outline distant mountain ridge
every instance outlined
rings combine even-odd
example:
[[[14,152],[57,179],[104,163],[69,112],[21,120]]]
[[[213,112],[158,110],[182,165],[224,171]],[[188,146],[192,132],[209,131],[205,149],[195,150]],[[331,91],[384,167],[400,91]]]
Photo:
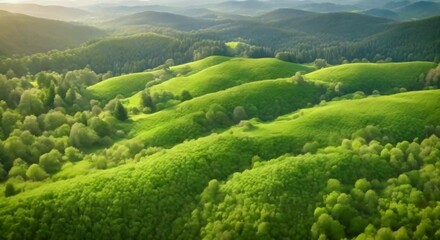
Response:
[[[66,7],[62,6],[58,6],[52,5],[46,6],[35,4],[18,4],[4,3],[0,3],[0,10],[2,10],[14,13],[18,13],[40,18],[44,18],[49,19],[67,21],[77,21],[88,17],[92,14],[87,11],[75,8]]]
[[[198,18],[194,18],[176,14],[165,12],[147,11],[142,12],[126,16],[121,17],[109,22],[109,24],[113,24],[121,26],[126,25],[148,25],[160,27],[166,27],[173,28],[179,30],[195,30],[209,27],[216,24],[216,22],[212,20],[202,19]]]
[[[60,21],[37,18],[21,14],[12,13],[5,11],[0,11],[0,55],[26,54],[30,54],[49,51],[54,49],[63,50],[70,47],[75,47],[90,40],[104,36],[105,32],[96,28],[68,23]]]

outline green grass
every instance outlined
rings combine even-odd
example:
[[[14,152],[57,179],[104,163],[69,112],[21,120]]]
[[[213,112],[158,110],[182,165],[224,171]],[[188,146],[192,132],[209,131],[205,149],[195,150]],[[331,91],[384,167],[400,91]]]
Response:
[[[154,80],[165,72],[159,70],[139,73],[129,74],[108,79],[92,86],[88,88],[89,92],[96,98],[103,100],[108,100],[112,99],[118,95],[121,95],[125,97],[131,96],[144,89],[147,83]],[[209,67],[229,60],[231,58],[216,56],[215,57],[211,57],[198,61],[177,66],[171,67],[171,73],[177,75],[191,75]]]
[[[440,123],[440,108],[437,106],[440,101],[440,91],[438,90],[405,93],[390,96],[374,97],[370,97],[359,100],[345,100],[337,102],[328,103],[323,106],[302,110],[293,114],[281,117],[278,120],[268,124],[256,124],[256,130],[251,132],[247,132],[237,129],[240,134],[261,138],[261,139],[284,136],[293,138],[297,149],[301,148],[303,144],[309,141],[317,141],[323,145],[338,144],[341,138],[350,138],[352,133],[368,125],[373,125],[378,127],[384,131],[384,134],[397,140],[411,140],[416,137],[423,137],[425,126],[430,125],[436,125]]]
[[[136,93],[141,89],[145,88],[145,86],[148,82],[153,81],[155,77],[154,73],[150,72],[143,73],[139,73],[120,76],[108,79],[92,86],[86,89],[95,97],[100,100],[109,100],[114,98],[119,95],[126,97],[130,96]]]
[[[154,144],[170,146],[184,140],[198,137],[207,134],[205,127],[197,123],[195,119],[203,118],[205,113],[211,105],[219,104],[225,108],[228,115],[231,116],[235,107],[242,106],[247,110],[249,116],[255,117],[257,116],[263,119],[273,119],[280,115],[305,107],[310,103],[315,103],[319,102],[319,96],[324,93],[324,88],[317,86],[313,83],[294,84],[290,79],[279,79],[277,80],[268,80],[244,84],[236,87],[230,88],[226,90],[204,95],[182,103],[172,108],[148,115],[141,115],[134,118],[135,122],[132,129],[132,135],[136,136],[141,138],[150,144]]]
[[[210,93],[216,92],[222,90],[239,85],[260,80],[282,78],[293,76],[298,71],[309,72],[314,69],[308,66],[285,62],[275,59],[257,59],[235,58],[207,68],[194,74],[187,76],[173,78],[161,84],[151,87],[150,90],[152,93],[156,92],[167,91],[179,96],[184,90],[188,91],[195,97]],[[128,106],[133,107],[138,105],[140,101],[140,95],[138,94],[128,99]]]
[[[295,118],[291,114],[271,123],[256,124],[256,130],[244,132],[237,127],[229,131],[182,143],[173,148],[148,157],[139,162],[69,180],[50,183],[10,198],[0,198],[0,223],[0,228],[3,232],[19,234],[24,225],[27,231],[22,234],[37,233],[44,234],[60,232],[74,235],[79,230],[91,233],[90,238],[120,236],[151,238],[176,238],[184,233],[198,235],[200,231],[184,230],[188,219],[199,216],[194,210],[201,204],[207,209],[204,222],[186,227],[211,229],[219,223],[242,219],[240,209],[230,208],[234,205],[241,206],[245,217],[260,214],[257,223],[249,227],[255,231],[259,223],[273,219],[273,223],[281,229],[284,218],[282,214],[297,214],[292,228],[309,227],[311,215],[315,205],[304,205],[300,198],[319,201],[316,193],[325,186],[325,180],[334,175],[348,180],[371,176],[382,176],[376,170],[377,162],[372,163],[343,154],[310,155],[279,159],[249,171],[252,157],[258,155],[268,160],[292,152],[307,141],[316,140],[322,142],[335,137],[340,140],[354,131],[371,124],[379,126],[391,137],[397,140],[410,140],[420,135],[424,125],[440,124],[440,110],[437,105],[440,100],[440,90],[407,93],[391,96],[375,97],[359,100],[347,100],[305,110]],[[202,203],[200,195],[213,178],[227,183],[220,188],[223,193],[214,203],[216,208]],[[121,229],[110,229],[101,227],[112,223],[125,226]],[[353,173],[346,170],[348,166],[354,168],[359,167],[363,170]],[[284,188],[295,185],[289,193],[294,195],[283,195]],[[309,183],[313,185],[310,191],[300,187]],[[232,214],[215,214],[217,210]],[[266,215],[263,211],[278,213]],[[310,176],[321,176],[317,180]],[[2,226],[11,227],[5,230]],[[146,226],[139,229],[135,226]]]
[[[348,93],[359,91],[363,91],[369,95],[373,90],[377,90],[383,93],[388,93],[393,92],[393,88],[405,88],[409,90],[421,88],[418,80],[421,73],[426,74],[428,71],[436,66],[434,63],[428,62],[406,62],[404,63],[363,63],[347,64],[326,68],[308,74],[304,77],[309,80],[320,81],[331,83],[342,83],[342,88],[343,92]]]
[[[285,62],[275,59],[257,59],[235,58],[234,59],[214,66],[187,77],[175,78],[161,84],[155,86],[150,89],[152,92],[157,91],[169,91],[176,95],[178,95],[184,90],[190,91],[193,96],[199,96],[208,93],[210,93],[229,88],[237,85],[260,80],[281,78],[285,77],[289,77],[293,75],[298,71],[308,72],[313,69],[302,65]]]

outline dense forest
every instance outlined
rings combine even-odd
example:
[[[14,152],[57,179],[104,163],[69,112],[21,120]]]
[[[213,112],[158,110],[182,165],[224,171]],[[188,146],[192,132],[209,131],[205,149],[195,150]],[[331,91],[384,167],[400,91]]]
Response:
[[[0,12],[0,41],[4,49],[0,48],[0,239],[435,239],[440,238],[440,44],[440,17],[425,9],[423,4],[384,4],[380,17],[363,5],[297,4],[302,9],[276,8],[276,3],[255,1],[233,2],[204,5],[197,9],[156,5],[128,6],[98,5],[84,9],[50,6],[45,11],[50,19],[82,19],[81,23],[42,19],[16,13]],[[39,16],[44,6],[0,5],[11,10],[28,11]],[[355,8],[356,12],[317,11],[323,9]],[[388,18],[384,10],[396,14]],[[53,10],[65,12],[64,18]],[[26,26],[15,31],[16,26]]]
[[[438,62],[440,58],[440,46],[437,41],[440,37],[440,31],[437,27],[440,23],[440,17],[435,17],[418,21],[398,23],[385,19],[352,13],[313,14],[299,21],[296,16],[287,19],[275,11],[262,16],[273,20],[265,24],[254,20],[222,20],[198,23],[203,26],[214,25],[194,31],[178,31],[183,24],[192,25],[196,19],[179,17],[175,15],[171,18],[166,13],[146,12],[141,15],[135,14],[131,26],[122,19],[123,29],[138,35],[125,35],[90,42],[80,47],[62,51],[54,51],[22,57],[5,58],[0,63],[0,73],[5,74],[10,70],[20,77],[28,73],[35,74],[41,71],[54,71],[62,73],[87,67],[98,73],[105,73],[109,71],[116,75],[142,71],[162,65],[168,59],[172,59],[178,64],[189,62],[213,55],[234,56],[242,56],[254,58],[276,57],[285,61],[308,63],[318,59],[326,59],[329,64],[364,61],[374,62],[383,61],[410,61],[421,60]],[[228,48],[227,42],[238,42],[244,43],[233,49]],[[156,25],[146,25],[153,18]],[[157,34],[144,33],[146,29]]]

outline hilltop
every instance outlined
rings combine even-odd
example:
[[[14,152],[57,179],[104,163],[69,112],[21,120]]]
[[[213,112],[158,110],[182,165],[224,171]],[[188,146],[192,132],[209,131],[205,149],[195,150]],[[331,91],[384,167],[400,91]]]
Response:
[[[278,22],[280,21],[294,19],[307,17],[311,15],[315,15],[317,13],[312,12],[295,9],[287,8],[280,8],[256,17],[254,17],[258,20],[266,23],[271,22]]]
[[[120,25],[124,26],[129,25],[147,25],[161,27],[167,27],[179,30],[186,30],[186,31],[206,28],[214,25],[219,23],[211,20],[194,18],[165,12],[145,11],[146,12],[136,13],[132,15],[120,17],[108,23],[112,25]]]
[[[301,19],[293,19],[282,21],[276,25],[287,29],[291,28],[305,32],[321,35],[327,34],[348,39],[360,39],[386,30],[392,22],[392,20],[365,15],[354,13],[350,13],[330,13],[307,16]]]
[[[434,17],[417,21],[408,21],[392,25],[388,30],[369,37],[357,43],[353,43],[353,49],[349,49],[352,55],[355,55],[361,52],[369,59],[374,59],[374,55],[381,53],[382,55],[391,57],[394,61],[411,61],[419,59],[424,55],[426,60],[433,60],[440,54],[440,46],[434,41],[440,37],[440,31],[437,27],[440,23],[440,17]],[[412,45],[411,49],[408,49],[408,45]],[[373,52],[369,51],[372,49],[376,50]],[[407,36],[402,39],[402,35]],[[403,52],[407,54],[402,55]]]
[[[391,93],[397,89],[404,88],[408,90],[416,90],[421,88],[420,76],[426,74],[430,69],[435,67],[435,64],[430,62],[409,62],[405,63],[362,63],[348,64],[325,68],[306,75],[305,79],[321,81],[332,83],[341,83],[340,90],[344,92],[348,92],[363,91],[369,94],[375,90],[385,94]]]

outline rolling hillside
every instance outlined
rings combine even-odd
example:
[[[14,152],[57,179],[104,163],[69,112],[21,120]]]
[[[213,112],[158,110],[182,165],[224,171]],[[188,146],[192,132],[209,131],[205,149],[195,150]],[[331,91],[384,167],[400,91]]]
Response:
[[[216,129],[230,126],[234,123],[230,119],[219,125],[212,125],[204,119],[204,114],[209,111],[212,106],[219,105],[223,108],[226,114],[230,117],[235,107],[240,106],[244,107],[249,117],[258,117],[265,120],[271,120],[283,114],[318,103],[328,87],[339,84],[339,95],[352,94],[358,91],[364,91],[367,95],[376,90],[383,94],[390,94],[398,92],[402,89],[411,90],[418,90],[423,88],[424,84],[419,82],[419,77],[435,67],[435,64],[427,62],[393,63],[374,64],[368,63],[349,64],[326,68],[306,74],[304,78],[311,81],[296,86],[291,77],[298,71],[309,72],[314,69],[304,66],[271,59],[260,59],[256,60],[236,58],[232,59],[223,57],[212,57],[193,63],[173,67],[169,70],[175,74],[180,73],[181,77],[172,77],[165,81],[147,88],[151,95],[158,93],[168,92],[178,97],[184,91],[188,91],[194,98],[180,104],[180,100],[171,104],[175,107],[167,108],[152,114],[142,114],[132,116],[135,122],[130,135],[141,137],[144,141],[157,146],[171,146],[188,138],[191,139],[203,136],[212,129]],[[88,88],[91,93],[103,100],[110,100],[118,95],[130,96],[123,101],[128,108],[141,108],[141,94],[135,92],[144,90],[146,82],[154,80],[154,75],[161,74],[158,72],[150,72],[128,75],[107,80]],[[276,105],[267,105],[271,99],[275,99]],[[247,104],[241,105],[243,101]],[[302,88],[302,93],[298,92]]]
[[[436,2],[428,1],[418,1],[403,7],[398,10],[401,15],[405,16],[409,19],[413,18],[420,19],[437,16],[440,15],[440,3]]]
[[[258,20],[266,23],[271,22],[277,22],[285,20],[295,19],[307,17],[315,14],[317,14],[312,12],[294,9],[288,8],[282,8],[264,14],[260,16],[254,17]]]
[[[270,0],[83,0],[28,0],[22,4],[0,3],[0,240],[75,240],[148,239],[205,240],[270,240],[274,239],[311,240],[417,240],[440,239],[440,0],[340,0],[334,1]],[[58,2],[66,7],[44,5]]]
[[[308,3],[301,5],[300,4],[300,8],[308,11],[317,12],[321,12],[325,13],[332,12],[351,12],[357,10],[359,10],[359,8],[353,5],[337,4],[330,2],[324,2],[322,3]]]
[[[125,75],[109,79],[94,85],[88,88],[88,89],[92,95],[101,100],[109,100],[114,98],[118,95],[121,95],[125,97],[128,97],[133,95],[144,89],[146,84],[151,81],[155,80],[156,77],[162,73],[163,75],[163,71],[159,70],[150,72],[138,73]],[[191,75],[210,67],[221,63],[230,60],[230,58],[224,57],[220,57],[214,56],[195,62],[181,65],[173,67],[170,69],[174,75]]]
[[[337,178],[344,184],[353,185],[357,179],[372,178],[381,181],[398,176],[393,167],[385,158],[361,160],[362,154],[347,148],[325,150],[317,154],[310,154],[293,157],[287,156],[251,167],[253,156],[258,155],[266,159],[276,158],[292,151],[304,141],[316,140],[324,143],[333,136],[338,136],[330,141],[338,143],[345,137],[350,137],[352,131],[373,123],[386,131],[387,135],[399,141],[410,140],[424,134],[418,127],[440,122],[437,104],[440,99],[439,91],[428,91],[339,102],[307,110],[299,117],[266,124],[257,124],[255,129],[244,133],[239,129],[184,143],[166,151],[151,156],[136,164],[130,164],[88,176],[45,185],[37,189],[1,201],[2,208],[0,217],[2,232],[18,237],[26,236],[35,237],[36,229],[44,229],[38,236],[45,237],[78,234],[78,225],[86,232],[93,232],[94,236],[108,236],[158,238],[173,238],[179,236],[190,238],[200,238],[225,234],[253,238],[265,234],[274,238],[291,237],[310,237],[315,205],[322,201],[320,193],[326,190],[327,180]],[[105,230],[101,227],[110,222],[119,230]],[[243,223],[244,232],[235,226],[239,222]],[[346,169],[363,169],[349,174]],[[20,207],[20,214],[8,215]],[[135,228],[139,225],[154,226],[154,230],[148,227]],[[26,225],[26,232],[18,231],[21,227]],[[126,221],[111,222],[118,217]],[[271,222],[264,231],[265,222]],[[97,217],[105,211],[105,217]],[[21,225],[10,225],[11,221]],[[287,222],[291,228],[284,228]],[[246,209],[245,214],[238,209]],[[168,222],[173,222],[172,229]]]
[[[5,73],[10,67],[16,74],[25,75],[28,71],[35,74],[41,71],[56,71],[82,69],[87,66],[98,73],[104,73],[111,71],[115,74],[144,71],[143,70],[156,67],[164,63],[167,59],[172,58],[174,52],[182,52],[182,57],[175,61],[190,61],[195,48],[181,48],[180,41],[174,38],[152,33],[146,33],[144,34],[116,37],[111,37],[91,42],[80,47],[63,51],[47,53],[42,59],[40,55],[34,55],[29,58],[34,59],[34,62],[26,64],[27,69],[13,67],[19,65],[17,62],[25,62],[29,57],[22,58],[14,58],[9,66],[3,66],[0,62],[0,71]]]
[[[42,52],[46,52],[55,49],[62,50],[71,47],[76,47],[88,41],[102,37],[106,34],[98,29],[90,27],[72,24],[59,21],[49,20],[32,17],[20,14],[15,14],[4,11],[0,11],[0,55],[27,54]]]
[[[349,39],[361,39],[370,35],[381,32],[388,28],[392,21],[388,19],[375,17],[354,13],[330,13],[326,14],[322,14],[305,17],[301,19],[286,20],[276,24],[286,29],[294,29],[314,34],[322,35],[326,34]]]
[[[424,56],[425,60],[434,60],[436,56],[440,55],[440,46],[437,41],[440,37],[440,29],[436,27],[440,24],[440,17],[434,17],[417,21],[411,21],[395,24],[386,31],[371,36],[357,43],[353,44],[353,48],[350,49],[346,56],[362,54],[369,59],[374,59],[375,54],[380,53],[383,55],[391,57],[395,61],[412,61]],[[411,49],[407,47],[411,45]]]
[[[215,92],[238,85],[260,80],[282,78],[293,76],[297,71],[307,72],[312,71],[311,67],[289,63],[274,59],[248,59],[236,58],[231,60],[206,69],[188,77],[174,78],[163,83],[150,88],[151,92],[158,91],[168,91],[176,95],[178,95],[184,90],[190,91],[194,97],[213,92]]]
[[[353,238],[369,231],[368,223],[377,228],[382,228],[381,212],[389,208],[373,200],[367,213],[357,201],[364,201],[364,195],[395,201],[387,195],[395,177],[408,184],[404,175],[436,170],[432,163],[438,161],[438,137],[432,136],[440,122],[440,90],[419,90],[424,87],[417,84],[417,78],[437,65],[428,62],[388,63],[377,64],[367,63],[347,64],[316,70],[311,66],[285,62],[271,58],[255,59],[215,56],[191,63],[173,66],[162,66],[148,71],[107,79],[86,89],[92,94],[81,96],[97,104],[71,116],[53,111],[46,113],[42,124],[56,134],[66,134],[56,139],[70,147],[59,151],[53,150],[44,154],[21,175],[13,177],[14,172],[26,167],[18,160],[11,161],[7,183],[0,185],[0,215],[0,231],[14,239],[55,238],[67,237],[96,239],[107,238],[174,238],[191,239],[240,238],[309,239],[321,235]],[[48,141],[46,136],[29,137],[29,131],[17,130],[4,141],[0,141],[0,149],[11,149],[22,141]],[[159,42],[171,44],[177,40],[159,35],[150,34],[133,37],[132,42],[159,49],[151,43]],[[98,139],[109,142],[107,146],[96,148],[74,144],[93,135]],[[120,46],[121,51],[127,51],[123,44],[128,39],[124,38],[119,43],[114,39],[96,42],[92,49]],[[384,96],[376,94],[358,99],[349,95],[362,90],[368,95],[375,89],[386,95],[396,93],[395,88],[407,88],[410,92]],[[60,158],[57,171],[48,175],[40,166],[50,167],[46,160],[52,155]],[[141,103],[138,92],[147,88],[155,107]],[[418,209],[427,209],[438,202],[436,195],[427,195],[424,199],[431,205],[417,204]],[[403,221],[396,224],[397,229],[404,225],[413,237],[419,227]],[[332,196],[349,193],[353,200],[332,200]],[[159,94],[168,91],[179,96],[162,101]],[[121,108],[129,111],[124,120],[115,117]],[[327,219],[338,232],[333,232],[322,226]],[[179,97],[183,90],[189,91],[192,96],[186,99]],[[27,116],[23,126],[29,128],[32,117]],[[351,214],[340,215],[349,205]],[[25,150],[14,153],[29,158]],[[339,94],[335,94],[337,83],[342,83]],[[304,78],[294,74],[299,71],[305,72]],[[421,192],[424,183],[413,187]],[[50,116],[57,120],[52,128]],[[73,90],[64,97],[68,102]],[[109,101],[118,95],[127,97]],[[360,221],[355,229],[351,221]],[[19,107],[20,112],[33,110]],[[10,110],[2,116],[11,117]],[[357,192],[353,188],[362,188],[362,193]],[[366,191],[373,188],[376,195]],[[417,216],[410,221],[421,221]],[[346,207],[341,210],[338,201]],[[419,202],[414,195],[411,201]],[[426,232],[431,237],[436,233]]]
[[[423,87],[419,80],[421,74],[426,74],[430,69],[435,67],[435,64],[430,62],[411,62],[409,63],[382,63],[378,64],[370,63],[365,63],[349,64],[326,68],[316,71],[306,75],[306,79],[334,83],[342,83],[341,91],[348,93],[358,91],[363,91],[368,94],[370,94],[375,90],[387,94],[391,93],[397,89],[404,88],[408,90],[416,90]]]
[[[319,98],[325,91],[324,87],[315,86],[313,83],[295,84],[290,79],[281,79],[279,80],[268,80],[245,84],[222,91],[205,95],[182,103],[173,108],[168,109],[149,115],[140,115],[134,117],[135,123],[132,128],[131,134],[139,137],[145,142],[154,146],[172,146],[187,139],[194,139],[207,134],[212,130],[219,129],[223,129],[236,123],[236,120],[232,118],[234,109],[240,105],[244,108],[248,117],[257,117],[266,121],[273,120],[278,116],[319,102]],[[217,121],[212,121],[206,114],[212,110],[216,114],[224,115]]]
[[[196,30],[206,28],[214,25],[219,23],[214,21],[205,19],[200,19],[169,13],[164,12],[144,11],[146,12],[137,13],[132,15],[121,17],[112,21],[107,24],[123,26],[132,25],[147,25],[159,27],[166,27],[175,29],[188,31],[192,30]]]
[[[385,9],[379,9],[375,8],[377,9],[370,9],[362,12],[367,15],[383,18],[387,18],[390,19],[397,20],[400,18],[399,14],[391,10]]]

